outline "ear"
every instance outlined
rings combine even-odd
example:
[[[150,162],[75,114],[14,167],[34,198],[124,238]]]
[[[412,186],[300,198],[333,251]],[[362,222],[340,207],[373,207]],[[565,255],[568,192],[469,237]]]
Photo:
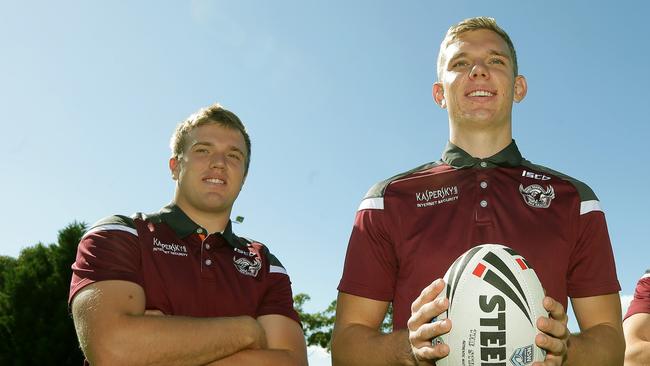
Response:
[[[177,157],[173,157],[169,159],[169,168],[171,172],[173,181],[174,180],[178,180],[178,179],[180,172],[180,166],[181,164]]]
[[[445,109],[446,107],[446,103],[444,93],[444,89],[441,82],[437,82],[433,84],[432,93],[433,98],[436,104],[438,104],[441,108]]]
[[[524,99],[527,93],[527,82],[524,76],[520,75],[519,75],[515,78],[514,89],[514,93],[513,97],[514,101],[518,103]]]

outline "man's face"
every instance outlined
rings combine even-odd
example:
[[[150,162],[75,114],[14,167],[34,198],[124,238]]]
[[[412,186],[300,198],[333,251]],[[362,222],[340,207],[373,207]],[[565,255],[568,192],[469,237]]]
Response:
[[[510,123],[511,119],[512,103],[523,99],[526,93],[526,83],[523,76],[514,77],[513,68],[513,60],[506,42],[495,32],[488,30],[482,29],[463,33],[443,50],[444,63],[442,63],[441,78],[434,86],[433,93],[435,101],[444,108],[448,109],[450,121],[460,126],[464,126],[470,123],[474,125],[479,124],[495,127]]]
[[[238,130],[225,127],[215,124],[205,124],[193,129],[186,138],[186,148],[181,157],[170,159],[170,167],[173,176],[177,181],[176,202],[182,209],[210,213],[226,213],[229,217],[232,206],[240,191],[244,182],[245,176],[246,147],[244,138]]]

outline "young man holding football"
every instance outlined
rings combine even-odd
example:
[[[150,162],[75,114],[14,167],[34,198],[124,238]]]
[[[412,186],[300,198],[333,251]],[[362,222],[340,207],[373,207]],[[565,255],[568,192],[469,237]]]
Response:
[[[334,365],[407,365],[432,364],[450,352],[446,344],[431,345],[432,338],[450,331],[455,319],[430,322],[448,308],[448,299],[434,300],[445,286],[441,279],[448,267],[460,254],[479,244],[492,243],[509,246],[527,259],[538,275],[547,295],[543,303],[550,317],[537,319],[538,334],[534,342],[548,353],[542,365],[617,365],[622,363],[624,350],[618,282],[604,216],[596,197],[589,187],[574,179],[523,159],[512,137],[512,104],[525,98],[527,90],[526,79],[518,73],[515,49],[508,35],[490,18],[479,17],[466,20],[450,28],[441,45],[438,62],[438,81],[432,86],[435,103],[448,112],[450,137],[441,159],[395,176],[372,187],[363,199],[356,216],[340,285],[332,347]],[[573,335],[568,332],[566,309],[569,296],[582,332]],[[389,303],[393,304],[394,332],[382,335],[379,329]]]
[[[650,270],[649,268],[638,282],[635,290],[634,297],[625,316],[623,323],[626,341],[625,366],[637,366],[650,365]]]
[[[281,264],[262,243],[234,235],[229,215],[248,173],[251,149],[250,139],[243,124],[235,114],[215,104],[192,115],[178,126],[172,138],[169,166],[176,188],[173,201],[156,213],[106,217],[91,227],[81,240],[73,270],[69,299],[80,346],[91,365],[307,365],[306,347],[298,316],[294,309],[289,278]]]

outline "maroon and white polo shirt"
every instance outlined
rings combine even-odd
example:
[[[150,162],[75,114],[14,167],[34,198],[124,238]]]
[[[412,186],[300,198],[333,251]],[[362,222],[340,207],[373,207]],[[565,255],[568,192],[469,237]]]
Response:
[[[514,142],[494,156],[484,159],[475,158],[449,142],[441,161],[424,165],[379,183],[372,187],[360,204],[349,243],[339,291],[376,300],[393,302],[395,329],[405,328],[410,314],[410,306],[421,290],[437,278],[441,278],[455,259],[471,247],[486,243],[502,244],[510,247],[525,257],[537,273],[548,294],[566,306],[568,297],[583,297],[614,293],[620,290],[604,215],[597,197],[588,186],[570,177],[524,160]]]
[[[648,269],[638,282],[635,291],[633,300],[631,302],[624,319],[626,319],[631,316],[638,313],[646,313],[650,314],[650,269]]]
[[[262,243],[235,236],[230,222],[223,233],[209,234],[190,219],[176,205],[169,205],[157,213],[149,215],[137,214],[131,218],[123,216],[111,216],[93,225],[83,237],[78,248],[76,260],[72,266],[73,272],[69,296],[70,303],[77,292],[88,284],[105,280],[124,280],[136,283],[144,289],[146,296],[146,309],[157,309],[168,315],[177,315],[197,317],[219,317],[248,315],[254,317],[270,314],[280,314],[300,322],[294,309],[289,278],[285,269]]]

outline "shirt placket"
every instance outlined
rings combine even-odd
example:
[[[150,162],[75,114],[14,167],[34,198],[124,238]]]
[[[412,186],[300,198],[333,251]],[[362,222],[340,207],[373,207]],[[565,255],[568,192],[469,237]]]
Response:
[[[490,179],[490,173],[493,169],[489,169],[489,164],[484,161],[479,162],[475,177],[475,182],[477,193],[477,200],[475,204],[475,220],[477,225],[489,225],[492,221],[492,213],[490,187],[491,182]]]

